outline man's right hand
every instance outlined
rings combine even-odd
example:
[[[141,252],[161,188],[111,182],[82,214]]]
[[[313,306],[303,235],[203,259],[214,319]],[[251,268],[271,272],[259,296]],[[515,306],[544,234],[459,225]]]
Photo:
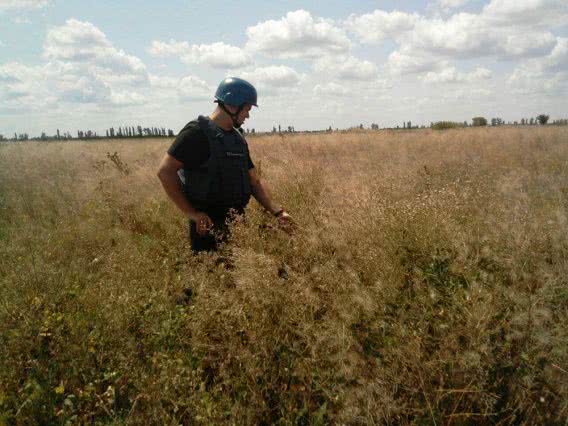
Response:
[[[211,218],[207,214],[203,212],[197,212],[189,218],[196,223],[196,227],[197,233],[201,236],[206,235],[213,227],[213,222]]]
[[[282,211],[277,217],[278,224],[280,228],[290,235],[294,233],[296,226],[295,222],[292,218],[286,211]]]
[[[184,214],[188,218],[196,223],[196,227],[198,234],[202,236],[207,234],[213,227],[213,222],[209,216],[205,213],[195,210],[191,205],[183,192],[181,183],[177,171],[183,168],[183,163],[166,153],[161,161],[157,175],[161,182],[167,194],[170,198]]]

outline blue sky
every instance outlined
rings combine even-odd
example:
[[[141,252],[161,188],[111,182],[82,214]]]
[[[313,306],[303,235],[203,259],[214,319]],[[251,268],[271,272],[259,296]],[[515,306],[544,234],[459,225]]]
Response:
[[[470,121],[473,116],[499,117],[512,121],[546,112],[553,118],[567,118],[568,72],[568,0],[433,0],[429,2],[407,1],[163,1],[114,1],[0,0],[0,135],[28,132],[32,135],[87,129],[103,132],[106,127],[126,125],[163,126],[177,130],[199,114],[208,114],[213,109],[212,96],[219,81],[227,75],[243,76],[258,87],[260,108],[254,111],[246,126],[266,131],[279,124],[299,129],[317,129],[377,123],[382,127],[401,125],[404,120],[423,125],[438,120]]]

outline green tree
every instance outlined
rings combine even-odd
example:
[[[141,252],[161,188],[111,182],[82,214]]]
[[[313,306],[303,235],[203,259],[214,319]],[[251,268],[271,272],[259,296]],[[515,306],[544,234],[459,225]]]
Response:
[[[549,115],[541,114],[536,117],[536,118],[539,124],[544,125],[546,125],[549,119]]]
[[[473,127],[474,126],[487,126],[487,119],[483,117],[474,117],[472,120]]]
[[[442,121],[431,124],[431,128],[434,130],[439,130],[452,129],[462,127],[461,123],[448,121]]]

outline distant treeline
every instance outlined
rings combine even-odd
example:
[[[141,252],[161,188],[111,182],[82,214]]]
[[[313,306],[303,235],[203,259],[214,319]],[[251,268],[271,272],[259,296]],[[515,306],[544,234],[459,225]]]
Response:
[[[96,131],[88,130],[77,130],[75,137],[69,132],[60,132],[59,128],[54,135],[48,135],[43,131],[39,137],[29,137],[29,133],[14,133],[13,137],[7,138],[0,134],[0,141],[25,141],[30,140],[39,141],[76,140],[98,139],[107,138],[131,138],[162,137],[175,137],[174,130],[161,127],[143,127],[139,125],[137,126],[121,126],[116,128],[112,127],[106,129],[104,135],[100,135]]]
[[[55,135],[49,136],[43,131],[39,137],[29,137],[28,133],[15,134],[10,138],[0,134],[0,141],[24,141],[31,140],[38,141],[77,140],[116,138],[176,137],[174,130],[161,127],[144,127],[138,126],[111,127],[105,130],[105,135],[99,135],[96,131],[86,130],[78,130],[75,136],[68,132],[61,133],[58,128]],[[472,118],[471,122],[465,121],[461,122],[445,121],[431,122],[429,127],[436,130],[467,127],[496,126],[508,125],[512,126],[557,125],[568,125],[568,119],[557,119],[549,123],[549,114],[540,114],[535,117],[523,118],[519,121],[507,122],[500,118],[493,118],[489,120],[481,116]],[[255,128],[242,130],[248,135],[275,133],[296,133],[295,127],[290,125],[285,127],[279,125],[273,127],[271,132],[256,132]],[[334,128],[330,125],[326,130],[301,131],[300,133],[312,133],[342,131],[354,131],[367,129],[363,124],[359,124],[345,129]],[[423,125],[415,125],[410,121],[404,121],[401,126],[381,128],[385,130],[408,129],[423,129],[429,126]],[[376,131],[381,129],[378,124],[373,123],[367,128]]]
[[[491,126],[500,126],[504,125],[515,126],[519,125],[524,126],[547,125],[547,124],[558,125],[568,125],[568,119],[562,119],[554,120],[549,124],[549,115],[545,114],[540,114],[533,118],[523,118],[519,121],[507,122],[500,118],[491,118],[490,122]],[[488,120],[484,117],[473,117],[471,124],[465,121],[463,123],[459,122],[446,121],[432,122],[430,126],[432,129],[439,130],[454,128],[467,127],[471,126],[475,127],[488,126],[489,124]]]

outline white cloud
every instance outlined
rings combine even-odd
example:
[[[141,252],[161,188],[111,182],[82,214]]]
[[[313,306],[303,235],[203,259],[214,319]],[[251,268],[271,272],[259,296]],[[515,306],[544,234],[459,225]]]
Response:
[[[74,19],[68,19],[65,25],[53,28],[48,32],[44,48],[44,57],[49,60],[55,60],[89,64],[121,73],[131,73],[146,74],[146,68],[140,59],[114,47],[103,32],[91,23],[79,21]]]
[[[11,62],[0,65],[0,81],[2,81],[12,88],[17,86],[19,90],[23,88],[21,85],[28,80],[32,80],[41,76],[41,67],[26,66],[16,62]]]
[[[428,72],[436,68],[436,62],[440,60],[491,57],[502,59],[518,59],[544,56],[556,45],[556,37],[550,30],[550,26],[554,23],[568,24],[568,0],[492,0],[479,14],[465,13],[457,13],[446,19],[427,17],[395,11],[389,12],[378,10],[367,14],[350,16],[345,25],[364,43],[375,44],[389,38],[399,45],[398,49],[390,55],[387,66],[392,73]],[[446,6],[458,5],[459,1],[449,0],[442,4]]]
[[[539,60],[535,60],[536,62],[536,67],[542,70],[553,72],[557,72],[564,71],[568,69],[568,38],[562,37],[558,37],[556,45],[549,55]]]
[[[133,87],[140,86],[146,86],[148,83],[148,76],[146,72],[117,72],[112,70],[112,68],[98,67],[94,67],[90,72],[98,78],[113,87],[120,86],[129,86]]]
[[[184,102],[201,101],[208,100],[213,102],[215,89],[205,81],[193,75],[188,75],[181,78],[169,76],[155,75],[150,74],[149,79],[150,85],[152,89],[150,93],[152,100],[163,100],[171,104],[171,99],[177,99]]]
[[[481,67],[477,67],[474,71],[468,74],[466,74],[466,80],[473,81],[487,80],[492,78],[493,74],[492,71],[486,68]]]
[[[68,63],[57,61],[47,63],[38,69],[38,75],[40,78],[29,91],[30,96],[37,96],[42,94],[40,93],[50,92],[52,96],[63,102],[86,104],[98,104],[110,102],[113,94],[112,86],[97,74],[95,69],[86,64]]]
[[[545,95],[560,96],[565,96],[568,92],[568,72],[563,72],[550,74],[540,71],[523,68],[517,68],[507,80],[507,84],[511,92],[524,95],[531,94],[541,96]]]
[[[179,97],[184,100],[193,101],[206,100],[208,99],[213,100],[214,89],[211,87],[204,81],[194,76],[186,76],[179,81],[177,91]]]
[[[490,56],[507,57],[516,57],[540,55],[550,50],[554,44],[555,38],[553,34],[549,32],[536,31],[526,28],[510,27],[504,26],[500,27],[488,25],[488,21],[477,15],[464,13],[459,13],[446,20],[436,19],[432,20],[420,19],[413,31],[402,35],[398,41],[401,45],[401,50],[408,52],[423,52],[441,56],[456,58],[469,58]]]
[[[53,28],[49,30],[44,47],[44,56],[48,59],[58,59],[63,60],[78,61],[94,59],[103,55],[107,49],[111,48],[111,43],[107,39],[104,33],[91,23],[79,21],[75,19],[70,19],[62,26]]]
[[[369,61],[359,59],[352,56],[343,56],[327,56],[317,60],[314,64],[314,68],[315,72],[327,75],[333,75],[345,80],[372,80],[378,77],[378,69],[376,65]]]
[[[427,9],[431,11],[435,14],[449,14],[454,13],[456,9],[460,9],[471,1],[469,0],[436,0],[435,2],[428,5]]]
[[[432,56],[424,56],[413,54],[405,54],[398,51],[394,51],[389,56],[386,66],[388,71],[393,75],[417,74],[440,69],[447,66],[447,61],[441,61],[437,58]]]
[[[469,2],[469,0],[438,0],[438,5],[443,8],[446,9],[451,9],[458,8],[463,6]]]
[[[392,88],[392,84],[386,80],[382,79],[375,79],[377,80],[360,82],[352,81],[333,81],[316,84],[313,89],[314,94],[320,97],[328,97],[335,98],[339,97],[350,98],[357,98],[357,104],[361,105],[365,102],[370,101],[374,101],[385,98],[385,91]]]
[[[481,100],[490,98],[495,94],[492,90],[484,88],[468,88],[466,89],[461,89],[444,92],[441,98],[444,101],[466,101]]]
[[[0,105],[3,109],[19,111],[24,110],[40,110],[55,102],[57,98],[49,88],[47,81],[48,74],[45,66],[28,66],[14,62],[0,65],[0,80],[2,83],[0,86]]]
[[[31,9],[43,8],[49,4],[49,0],[0,0],[0,11],[5,10]]]
[[[259,97],[263,99],[266,97],[275,96],[298,91],[302,82],[304,81],[306,76],[287,66],[281,65],[271,65],[273,66],[259,67],[252,70],[242,72],[239,76],[250,82],[254,85],[259,93]]]
[[[514,93],[525,94],[532,93],[533,91],[542,90],[543,88],[540,82],[541,82],[543,77],[543,73],[539,71],[532,71],[522,68],[516,68],[507,80],[507,84]]]
[[[392,88],[392,84],[388,80],[376,78],[373,80],[348,80],[344,79],[332,81],[324,81],[315,85],[313,89],[313,93],[320,98],[325,98],[329,100],[340,98],[350,99],[354,99],[353,105],[361,106],[365,105],[369,102],[375,102],[380,99],[385,99],[386,91]],[[324,80],[324,77],[318,77],[318,81]]]
[[[493,0],[484,7],[481,16],[493,23],[500,22],[508,26],[515,25],[526,25],[534,28],[535,26],[546,27],[557,25],[568,25],[568,2],[565,0]]]
[[[91,23],[70,19],[62,26],[49,29],[44,45],[44,57],[47,61],[43,65],[31,67],[16,63],[11,63],[0,66],[0,77],[7,85],[0,97],[0,105],[11,108],[37,110],[49,105],[66,103],[100,105],[133,105],[141,102],[142,96],[135,90],[149,87],[146,67],[137,57],[129,55],[113,46],[104,33]]]
[[[459,72],[455,67],[451,66],[445,68],[438,72],[429,72],[421,79],[426,83],[468,83],[490,79],[492,76],[492,72],[488,69],[480,67],[469,73],[465,73]]]
[[[111,96],[111,102],[115,105],[127,106],[136,105],[141,105],[147,102],[146,97],[138,93],[129,91],[127,92],[113,92]]]
[[[334,25],[333,21],[320,18],[315,18],[308,12],[303,9],[288,13],[280,20],[269,20],[248,28],[246,32],[248,39],[246,46],[246,50],[259,52],[271,57],[284,58],[316,58],[322,55],[344,53],[350,49],[351,43],[344,31]]]
[[[76,76],[74,75],[64,75],[54,83],[58,90],[60,99],[64,101],[75,103],[99,103],[104,102],[109,99],[112,93],[110,87],[100,80],[91,75]]]
[[[153,40],[149,48],[147,49],[149,53],[155,56],[165,57],[170,56],[183,56],[186,52],[191,50],[191,45],[187,42],[179,42],[172,39],[168,42]]]
[[[507,80],[507,84],[513,92],[523,94],[549,93],[554,94],[565,93],[568,89],[568,38],[558,36],[556,45],[547,56],[533,59],[521,65],[514,70]]]
[[[365,87],[368,92],[372,94],[375,93],[379,92],[383,92],[388,89],[392,89],[393,86],[391,81],[384,79],[379,78],[373,81],[366,83],[365,82]]]
[[[20,81],[18,77],[17,76],[17,71],[13,68],[17,66],[18,65],[14,63],[7,63],[9,64],[0,65],[0,82],[9,83],[16,83]]]
[[[293,69],[287,66],[268,66],[266,67],[259,67],[252,71],[242,73],[242,77],[250,82],[254,85],[263,88],[287,88],[295,86],[301,81],[302,77],[300,74]]]
[[[334,82],[330,82],[325,84],[318,84],[314,87],[313,91],[315,95],[321,96],[344,97],[348,97],[353,95],[352,91],[346,85],[340,84]]]
[[[568,38],[564,37],[557,37],[555,45],[548,55],[538,58],[532,59],[522,64],[520,68],[536,72],[555,73],[564,71],[568,69]]]
[[[149,74],[149,81],[151,86],[164,89],[173,89],[178,87],[179,81],[181,79],[177,78],[164,76],[160,76]]]
[[[10,63],[0,64],[0,79],[3,79],[5,81],[20,81],[19,75],[26,76],[33,70],[37,69],[37,67],[30,67],[20,64],[16,62],[8,62]]]
[[[419,18],[419,14],[410,14],[398,11],[388,12],[381,10],[375,10],[374,12],[358,16],[352,14],[346,21],[345,26],[352,32],[359,37],[360,40],[366,43],[378,43],[388,38],[395,38],[405,32],[410,31],[414,28]]]
[[[173,56],[178,56],[184,63],[191,64],[206,64],[218,68],[236,68],[244,66],[252,62],[252,57],[240,48],[220,42],[209,44],[191,45],[187,42],[178,42],[174,40],[170,40],[169,42],[153,41],[148,51],[151,55],[164,57]]]

